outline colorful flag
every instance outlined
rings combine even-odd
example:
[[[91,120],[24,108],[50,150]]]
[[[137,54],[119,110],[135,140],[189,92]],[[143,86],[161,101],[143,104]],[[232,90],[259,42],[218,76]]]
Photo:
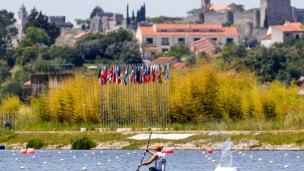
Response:
[[[170,67],[168,62],[166,68],[166,74],[165,72],[166,77],[166,81],[169,82],[169,71]]]
[[[141,82],[144,83],[145,83],[145,78],[147,70],[144,64],[143,63],[142,70],[143,70],[142,75]]]
[[[99,68],[98,73],[98,78],[100,85],[101,83],[101,68]]]
[[[128,83],[128,66],[125,67],[124,76],[124,82],[126,86]]]
[[[151,64],[151,70],[152,82],[155,82],[155,65],[152,66]]]
[[[112,66],[109,71],[108,73],[107,71],[107,78],[106,76],[107,79],[106,80],[107,82],[112,80],[113,74],[114,76],[113,71],[113,66]]]

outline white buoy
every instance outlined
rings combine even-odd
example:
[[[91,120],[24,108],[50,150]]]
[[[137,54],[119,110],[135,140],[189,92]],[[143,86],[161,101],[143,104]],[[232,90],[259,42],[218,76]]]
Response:
[[[288,168],[288,165],[285,165],[284,168]]]
[[[64,161],[63,157],[62,159],[61,157],[61,161]]]
[[[12,153],[14,153],[14,150],[12,150]]]
[[[208,156],[209,155],[205,155],[206,159]]]
[[[284,154],[284,156],[287,156],[289,154]]]
[[[31,158],[35,158],[35,156],[34,156]]]
[[[133,151],[133,153],[136,153],[136,151]]]
[[[245,154],[243,154],[241,155],[245,156]]]
[[[260,157],[258,160],[262,160]]]
[[[11,154],[14,156],[16,154]]]
[[[212,163],[216,163],[216,160],[212,160]]]
[[[297,156],[297,158],[300,158],[300,156]]]
[[[87,168],[85,167],[83,167],[82,170],[87,170]]]
[[[58,154],[62,153],[60,152],[59,150]]]
[[[268,163],[272,164],[275,162],[271,161]]]
[[[84,154],[84,156],[87,156],[87,154]]]
[[[239,152],[239,154],[242,154],[242,152]]]
[[[76,158],[76,156],[73,156],[73,158]]]
[[[42,150],[41,153],[43,152]]]
[[[251,158],[253,158],[252,154],[250,157]]]
[[[217,167],[214,171],[241,171],[236,167],[221,167],[220,165],[218,166]]]
[[[101,164],[102,163],[98,163],[99,167]]]
[[[127,153],[128,156],[130,153]]]
[[[203,150],[202,155],[205,155],[205,151],[204,152]]]
[[[109,159],[108,162],[111,162],[113,160]]]
[[[72,153],[72,151],[69,152]]]
[[[120,158],[118,156],[115,158]]]
[[[208,158],[208,160],[211,160],[211,158]]]
[[[103,153],[103,151],[100,151],[100,153]]]
[[[44,162],[44,164],[47,164],[47,162]]]
[[[21,165],[20,169],[24,169],[26,167],[22,166]]]
[[[92,154],[94,155],[96,153],[93,152]]]
[[[17,157],[15,160],[19,160]]]

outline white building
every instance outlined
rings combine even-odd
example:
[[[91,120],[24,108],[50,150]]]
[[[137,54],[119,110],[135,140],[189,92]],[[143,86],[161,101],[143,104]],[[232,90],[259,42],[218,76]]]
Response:
[[[270,26],[266,35],[260,43],[266,47],[270,47],[272,44],[277,43],[292,43],[292,41],[296,39],[300,39],[304,33],[304,28],[300,22],[295,22],[293,23],[289,22],[285,22],[285,24],[283,25],[278,25]]]
[[[192,42],[199,40],[202,38],[207,37],[220,43],[225,44],[231,42],[238,43],[238,30],[234,27],[224,27],[220,24],[155,24],[151,26],[140,26],[137,30],[136,37],[139,42],[141,46],[141,51],[145,60],[151,60],[156,53],[167,52],[173,46],[184,46],[182,45],[190,46]]]

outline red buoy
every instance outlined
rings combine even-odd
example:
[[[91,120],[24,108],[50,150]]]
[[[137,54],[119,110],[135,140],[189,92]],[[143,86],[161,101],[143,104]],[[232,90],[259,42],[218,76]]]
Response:
[[[20,154],[27,154],[27,149],[21,149],[20,152]]]
[[[173,154],[174,153],[174,149],[172,147],[168,147],[166,148],[165,148],[161,151],[164,153],[169,154]]]
[[[27,148],[27,154],[35,154],[35,150],[33,148],[29,148],[28,150]]]
[[[207,152],[211,154],[213,151],[213,150],[210,146],[208,149],[207,147]]]

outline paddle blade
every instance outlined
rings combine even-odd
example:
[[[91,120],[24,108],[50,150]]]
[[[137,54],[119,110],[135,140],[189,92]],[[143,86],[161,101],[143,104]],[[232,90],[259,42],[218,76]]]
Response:
[[[174,153],[174,149],[172,147],[168,147],[166,148],[165,148],[161,151],[164,153],[169,154],[173,154]]]

